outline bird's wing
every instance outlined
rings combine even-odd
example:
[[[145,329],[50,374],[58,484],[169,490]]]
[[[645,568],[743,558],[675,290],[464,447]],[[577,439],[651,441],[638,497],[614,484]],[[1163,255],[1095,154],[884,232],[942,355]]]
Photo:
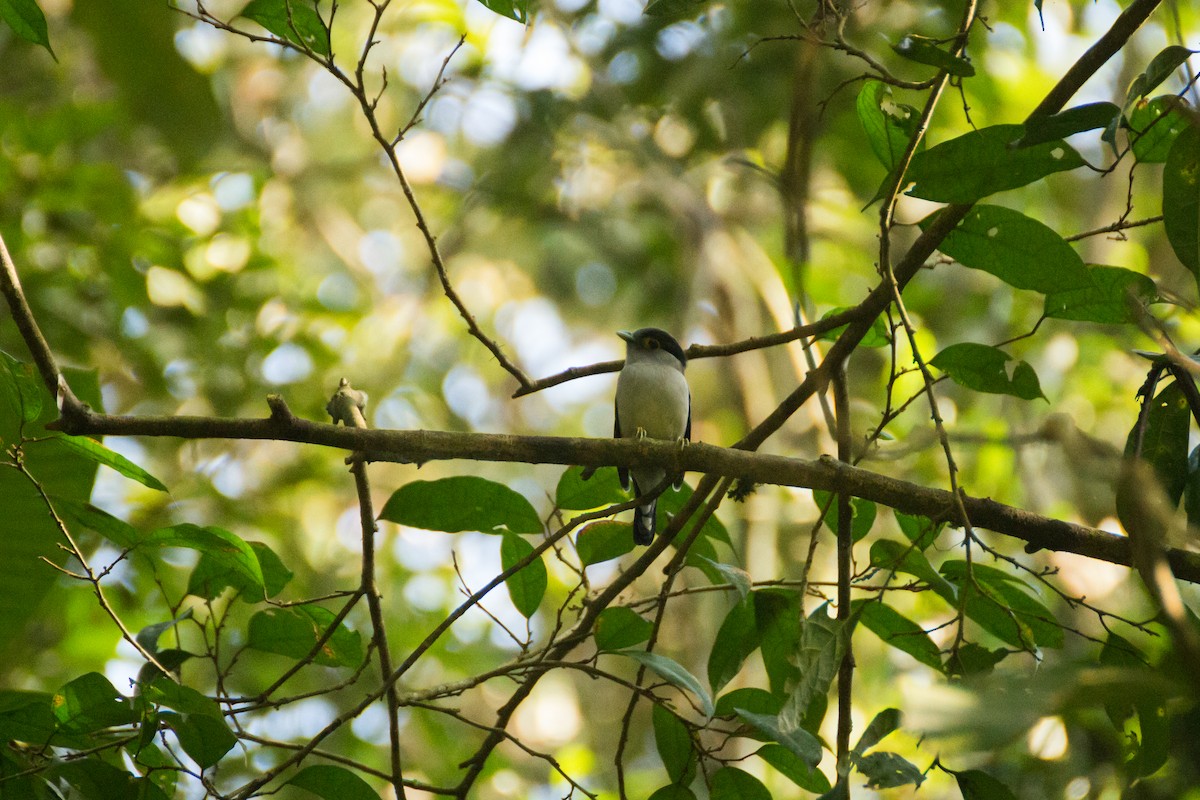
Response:
[[[691,399],[690,392],[689,390],[688,401],[688,410],[686,426],[683,436],[684,439],[690,441],[691,437],[691,424],[692,420],[691,407]]]
[[[619,467],[617,469],[620,483],[623,489],[628,490],[630,486],[629,472],[627,468]],[[621,429],[618,408],[614,400],[614,438],[621,438]]]

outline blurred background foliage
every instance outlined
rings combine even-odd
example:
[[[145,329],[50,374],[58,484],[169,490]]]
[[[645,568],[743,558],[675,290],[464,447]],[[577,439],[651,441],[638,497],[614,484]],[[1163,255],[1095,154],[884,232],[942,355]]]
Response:
[[[0,31],[0,224],[39,322],[63,362],[96,369],[109,413],[265,416],[264,395],[280,391],[297,414],[317,420],[341,376],[370,393],[369,420],[377,427],[610,436],[613,376],[588,378],[513,401],[514,382],[472,338],[439,287],[411,213],[349,93],[319,67],[278,47],[239,40],[159,4],[44,0],[55,57]],[[791,327],[797,299],[811,317],[859,302],[877,279],[877,207],[866,207],[883,177],[854,112],[861,61],[799,40],[807,2],[701,3],[679,16],[645,16],[639,0],[546,0],[523,27],[470,0],[413,0],[390,10],[370,62],[385,130],[404,126],[463,33],[466,41],[398,152],[467,307],[532,377],[622,355],[614,330],[657,324],[689,343],[726,342]],[[1146,366],[1128,351],[1155,345],[1135,328],[1050,320],[1008,350],[1036,367],[1047,401],[1026,402],[942,384],[939,395],[967,492],[1113,530],[1112,454],[1122,448]],[[924,767],[938,754],[951,767],[986,766],[1023,797],[1117,798],[1126,784],[1121,739],[1094,709],[1059,697],[1099,655],[1096,640],[1068,634],[1064,650],[1006,660],[995,683],[1028,698],[1028,707],[939,681],[926,667],[869,637],[857,636],[859,731],[878,709],[896,705],[912,715],[901,751]],[[358,571],[357,506],[341,453],[286,443],[107,439],[106,443],[149,469],[172,489],[161,496],[101,469],[93,501],[144,530],[184,522],[219,525],[270,545],[294,572],[293,597],[315,597],[354,586]],[[954,88],[932,121],[931,145],[985,125],[1018,121],[1121,10],[1113,0],[986,3],[967,50],[977,75]],[[380,579],[395,651],[403,653],[500,567],[496,537],[434,533],[384,524]],[[100,669],[123,691],[139,663],[82,587],[63,580],[19,640],[7,646],[0,684],[51,690],[88,669]],[[978,271],[939,265],[918,277],[905,294],[927,356],[957,341],[997,343],[1032,331],[1043,301]],[[556,755],[570,773],[608,786],[624,689],[573,675],[545,679],[513,724],[523,742]],[[796,346],[692,363],[694,439],[721,445],[735,441],[795,386],[805,366]],[[999,197],[1066,236],[1114,223],[1132,202],[1134,219],[1160,213],[1158,168],[1124,162],[1111,175],[1078,169]],[[758,581],[797,577],[818,512],[810,492],[770,487],[719,512],[733,536],[735,559]],[[1184,350],[1200,340],[1194,282],[1174,257],[1158,224],[1079,242],[1085,261],[1143,271],[1180,304],[1154,308]],[[909,33],[950,37],[961,12],[956,2],[887,0],[856,6],[846,36],[907,81],[928,79],[934,70],[900,58],[887,46]],[[1200,45],[1197,8],[1169,2],[1074,101],[1122,100],[1126,85],[1165,44]],[[514,642],[484,613],[470,612],[412,675],[414,683],[451,682],[512,656]],[[947,469],[922,400],[894,421],[863,466],[942,487]],[[108,578],[115,604],[134,630],[178,613],[190,560],[174,552],[156,573],[127,564]],[[1065,592],[1137,620],[1152,612],[1127,570],[1064,554],[1020,556],[1052,571]],[[404,721],[412,774],[435,783],[451,782],[473,736],[441,716],[414,711]],[[732,599],[701,592],[672,604],[660,648],[702,675],[708,646]],[[490,763],[481,797],[559,797],[565,792],[542,764],[503,747]],[[506,482],[548,514],[559,467],[438,462],[421,468],[421,478],[472,472]],[[880,421],[890,351],[860,348],[850,363],[858,439]],[[811,147],[804,248],[789,240],[780,174],[798,140]],[[1136,797],[1196,797],[1195,714],[1176,722],[1192,739]],[[337,698],[317,697],[263,717],[262,735],[302,739],[337,714]],[[814,402],[768,443],[767,450],[812,457],[835,449]],[[365,762],[382,764],[383,712],[373,708],[330,746]],[[644,703],[631,752],[631,796],[643,796],[662,782]],[[951,712],[982,709],[1012,723],[991,740],[978,731],[919,741]],[[370,20],[368,4],[340,5],[331,45],[348,70]],[[1044,593],[1064,625],[1103,639],[1105,620]],[[946,617],[934,599],[890,596],[897,609],[931,627]],[[903,197],[896,238],[902,245],[935,204]],[[419,475],[413,466],[380,465],[371,470],[379,497]],[[461,698],[462,713],[487,720],[495,699],[486,685]],[[935,771],[920,791],[925,798],[958,797],[952,777]],[[1095,166],[1113,161],[1094,134],[1071,140]],[[814,589],[834,575],[831,545],[818,548]],[[293,679],[296,694],[334,680],[322,667]],[[0,349],[26,358],[15,328],[2,324]],[[525,622],[496,595],[484,605],[512,626]],[[574,576],[551,567],[551,596],[564,596]],[[225,19],[241,11],[240,0],[218,0],[208,10]],[[765,777],[777,797],[804,796],[785,779]],[[910,373],[892,387],[904,399],[921,386]],[[263,676],[278,674],[284,662],[259,654]],[[894,101],[921,106],[923,94],[895,89]],[[1115,625],[1152,652],[1156,640]],[[657,569],[635,586],[654,593]],[[890,514],[882,514],[876,530],[896,531]]]

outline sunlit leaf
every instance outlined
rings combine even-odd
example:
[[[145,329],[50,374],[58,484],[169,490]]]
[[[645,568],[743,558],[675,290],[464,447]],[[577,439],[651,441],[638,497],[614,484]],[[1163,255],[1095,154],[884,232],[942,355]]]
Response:
[[[379,795],[358,775],[346,768],[329,764],[313,764],[302,769],[287,782],[287,784],[303,789],[325,800],[379,800]]]
[[[35,0],[0,0],[0,17],[18,37],[28,42],[42,46],[53,56],[54,54],[49,42],[47,25],[45,17]]]
[[[96,672],[89,672],[71,681],[54,694],[51,703],[55,718],[64,729],[77,733],[98,731],[105,728],[132,723],[136,718],[136,713],[127,698],[120,694],[104,676]]]
[[[880,602],[868,601],[857,601],[863,606],[859,623],[874,633],[887,644],[910,655],[919,662],[939,671],[944,671],[940,650],[921,626],[904,616],[889,605]]]
[[[1097,102],[1074,107],[1052,115],[1036,116],[1025,123],[1023,135],[1014,143],[1014,147],[1026,147],[1064,138],[1071,135],[1090,130],[1106,128],[1114,118],[1120,116],[1121,110],[1118,106],[1110,102]]]
[[[213,600],[226,588],[234,588],[244,600],[254,602],[277,596],[294,575],[282,562],[269,546],[261,542],[250,541],[246,542],[256,555],[263,578],[263,587],[243,578],[239,573],[229,571],[222,560],[204,552],[189,576],[187,594]]]
[[[914,183],[905,193],[915,197],[938,202],[971,203],[995,193],[1027,185],[1057,172],[1073,170],[1086,163],[1076,150],[1060,139],[1020,148],[1011,147],[1024,133],[1022,125],[997,125],[966,133],[915,155],[906,174],[906,181]]]
[[[891,733],[898,729],[901,723],[902,715],[899,709],[888,708],[877,713],[862,734],[853,749],[853,753],[860,754],[867,752]]]
[[[892,89],[881,81],[867,80],[857,96],[856,107],[857,115],[873,152],[889,173],[897,166],[911,139],[916,132],[920,116],[919,110],[910,105],[896,103],[891,100]],[[924,138],[920,146],[924,150]]]
[[[1170,45],[1158,53],[1147,66],[1146,70],[1137,76],[1129,87],[1126,98],[1126,105],[1138,98],[1145,96],[1173,74],[1190,56],[1194,51],[1179,45]]]
[[[253,0],[241,11],[241,16],[256,22],[274,35],[325,56],[330,54],[329,34],[326,26],[316,9],[313,0]]]
[[[630,523],[611,520],[601,520],[589,524],[580,530],[576,539],[576,548],[583,566],[588,566],[617,558],[631,552],[635,546],[632,536],[632,527]]]
[[[379,518],[407,526],[445,532],[479,531],[486,533],[498,533],[505,528],[515,533],[541,533],[543,529],[541,518],[526,498],[503,484],[475,476],[457,476],[431,481],[413,481],[397,489],[388,499]]]
[[[110,467],[122,475],[136,481],[149,488],[164,492],[168,491],[167,487],[156,478],[120,454],[105,447],[99,442],[88,437],[59,435],[55,438],[65,447],[99,464]]]
[[[923,551],[935,541],[945,526],[945,522],[935,523],[927,517],[906,514],[895,510],[894,515],[899,526],[904,534],[918,549]]]
[[[319,606],[306,604],[284,608],[271,608],[258,612],[250,619],[247,645],[254,649],[298,659],[306,657],[333,622],[335,614]],[[317,652],[313,660],[317,665],[355,667],[363,661],[362,635],[346,627],[344,623],[340,623],[334,632]]]
[[[543,598],[548,584],[548,577],[544,562],[538,557],[506,579],[506,585],[513,604],[522,615],[529,619],[535,613]],[[515,566],[534,552],[534,547],[517,534],[507,531],[503,533],[500,547],[502,568],[508,570]]]
[[[948,347],[929,360],[930,365],[946,373],[959,385],[981,392],[1012,395],[1025,400],[1044,399],[1037,376],[1032,367],[1025,362],[1014,359],[1003,351],[997,348],[975,343],[960,343]],[[1016,362],[1010,369],[1009,362]]]
[[[622,502],[628,499],[625,491],[621,488],[616,469],[611,467],[599,468],[587,481],[581,479],[582,468],[573,465],[563,472],[556,487],[555,496],[555,505],[561,509],[574,510],[591,510]]]
[[[246,586],[248,590],[260,595],[264,590],[264,578],[257,554],[249,544],[231,532],[214,526],[199,526],[187,522],[158,530],[141,539],[140,547],[181,547],[195,550],[209,557],[223,568],[237,574],[235,578]]]
[[[879,788],[891,788],[912,784],[918,786],[926,779],[919,768],[896,753],[888,752],[875,752],[860,756],[852,754],[852,760],[857,770],[866,777],[868,787]]]
[[[1178,97],[1171,95],[1162,95],[1147,101],[1138,101],[1130,111],[1128,121],[1130,142],[1135,158],[1142,163],[1161,163],[1166,161],[1172,145],[1180,133],[1188,127],[1188,118]]]

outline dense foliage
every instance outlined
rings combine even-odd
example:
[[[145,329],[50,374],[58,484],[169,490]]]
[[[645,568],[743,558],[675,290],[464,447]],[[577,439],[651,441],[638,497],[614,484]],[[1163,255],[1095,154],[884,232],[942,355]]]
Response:
[[[702,0],[421,0],[250,0],[149,4],[0,0],[0,221],[8,318],[0,326],[0,798],[300,797],[943,798],[1200,798],[1200,553],[1200,450],[1188,447],[1200,409],[1195,383],[1200,242],[1199,11],[1187,2],[902,0],[721,3]],[[609,443],[618,328],[666,327],[689,349],[694,444]],[[615,468],[637,462],[691,467],[685,487],[659,497],[660,540],[635,549]]]

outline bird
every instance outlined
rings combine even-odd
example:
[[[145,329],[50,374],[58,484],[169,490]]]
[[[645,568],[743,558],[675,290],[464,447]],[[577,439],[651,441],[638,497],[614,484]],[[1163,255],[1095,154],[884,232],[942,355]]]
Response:
[[[666,331],[650,326],[632,332],[620,331],[616,334],[626,342],[626,359],[618,377],[614,414],[614,438],[648,438],[684,442],[689,441],[691,434],[691,395],[685,372],[687,359],[679,343]],[[652,467],[617,468],[622,488],[629,489],[631,476],[634,490],[637,495],[654,490],[666,477],[665,468]],[[636,544],[649,545],[655,536],[657,497],[636,508],[633,529],[633,538]],[[674,484],[677,489],[683,483],[680,475]]]

